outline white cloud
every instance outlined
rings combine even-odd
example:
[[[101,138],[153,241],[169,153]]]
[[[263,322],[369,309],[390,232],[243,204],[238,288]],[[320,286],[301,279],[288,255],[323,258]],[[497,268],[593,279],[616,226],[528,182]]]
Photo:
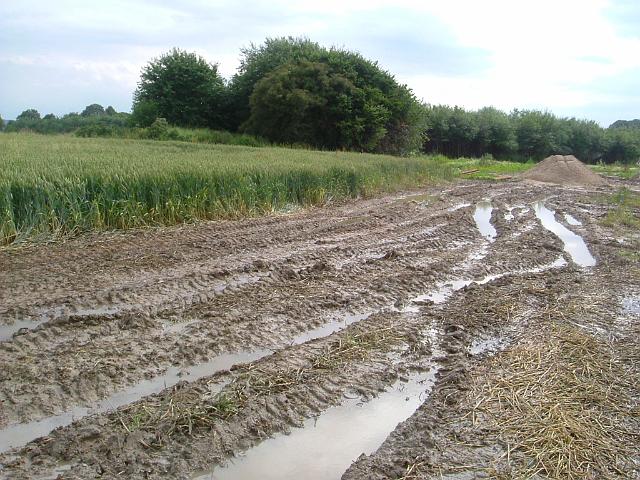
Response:
[[[74,98],[74,85],[82,84],[95,90],[96,100],[105,92],[131,92],[124,98],[102,98],[102,103],[127,104],[145,62],[175,46],[199,53],[212,63],[218,63],[222,74],[229,79],[239,65],[240,48],[269,36],[304,35],[327,45],[337,45],[358,50],[381,63],[428,102],[454,104],[476,109],[489,104],[507,110],[517,107],[546,108],[566,114],[581,112],[606,123],[615,112],[610,107],[605,114],[600,106],[630,99],[626,111],[640,110],[637,96],[622,90],[615,81],[640,71],[640,34],[624,32],[612,12],[620,0],[479,0],[396,0],[326,0],[322,2],[302,2],[285,0],[232,2],[223,0],[115,0],[107,2],[25,0],[0,2],[0,68],[11,67],[12,91],[22,95],[0,98],[0,107],[20,112],[25,98],[47,97],[27,89],[41,82],[20,81],[20,76],[33,75],[40,66],[45,71],[68,72],[68,87],[61,82],[55,93],[58,102]]]

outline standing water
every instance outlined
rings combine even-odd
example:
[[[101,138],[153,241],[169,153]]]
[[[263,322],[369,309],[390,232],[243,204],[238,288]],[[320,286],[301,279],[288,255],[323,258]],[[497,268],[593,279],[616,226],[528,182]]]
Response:
[[[497,232],[491,223],[491,217],[493,209],[491,202],[485,200],[477,203],[473,217],[475,221],[476,225],[482,236],[484,236],[489,242],[493,242],[497,236]]]
[[[589,251],[582,237],[574,233],[558,222],[555,217],[555,212],[545,207],[544,203],[540,201],[533,205],[536,217],[539,219],[543,227],[550,231],[560,238],[564,244],[564,249],[571,257],[574,262],[578,265],[584,267],[594,266],[596,261]]]
[[[306,420],[302,428],[296,428],[288,435],[280,434],[261,443],[236,459],[232,459],[227,466],[196,476],[195,480],[235,480],[257,478],[264,480],[277,479],[299,479],[312,480],[339,479],[352,462],[362,454],[371,454],[378,448],[399,423],[409,418],[422,403],[433,385],[438,367],[434,366],[426,373],[413,374],[407,382],[398,382],[390,389],[364,404],[359,399],[349,400],[341,405],[330,408],[318,417]]]

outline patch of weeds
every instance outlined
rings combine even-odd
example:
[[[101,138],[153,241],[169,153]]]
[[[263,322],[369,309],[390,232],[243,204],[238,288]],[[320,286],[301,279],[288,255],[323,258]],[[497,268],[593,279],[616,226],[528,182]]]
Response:
[[[621,249],[618,251],[618,255],[630,261],[635,262],[640,262],[640,251],[636,250],[627,249],[625,248],[626,249]]]
[[[495,180],[496,178],[508,176],[515,176],[536,165],[532,162],[523,163],[500,160],[494,160],[489,154],[479,159],[462,158],[453,160],[447,160],[448,164],[453,167],[457,178],[477,180]]]
[[[602,221],[604,225],[612,227],[621,226],[636,228],[640,227],[640,215],[638,212],[640,209],[640,195],[636,194],[627,188],[621,188],[613,195],[606,197],[606,203],[616,206],[614,209],[610,210]]]
[[[607,176],[612,176],[628,180],[633,179],[640,176],[640,167],[634,166],[627,164],[611,164],[609,165],[601,164],[590,166],[594,172]]]

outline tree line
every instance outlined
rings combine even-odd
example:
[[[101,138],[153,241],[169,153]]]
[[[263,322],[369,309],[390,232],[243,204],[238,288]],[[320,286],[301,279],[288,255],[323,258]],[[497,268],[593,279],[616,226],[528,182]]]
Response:
[[[640,120],[618,121],[605,130],[593,121],[557,117],[546,111],[518,110],[508,113],[489,107],[474,111],[453,107],[420,103],[408,86],[397,83],[395,77],[374,62],[346,49],[326,48],[308,39],[285,37],[268,39],[261,45],[252,45],[241,50],[241,63],[237,73],[227,82],[220,74],[217,64],[211,64],[197,54],[175,49],[151,61],[143,68],[130,115],[94,104],[89,106],[80,114],[70,114],[60,118],[41,118],[32,111],[25,112],[5,130],[30,129],[47,133],[68,129],[81,129],[86,134],[112,134],[124,128],[150,128],[153,124],[156,131],[164,131],[166,124],[183,127],[198,127],[253,135],[278,144],[301,145],[322,149],[336,149],[404,155],[417,152],[434,153],[458,157],[491,155],[497,159],[539,160],[551,154],[573,154],[585,162],[636,162],[640,156]]]

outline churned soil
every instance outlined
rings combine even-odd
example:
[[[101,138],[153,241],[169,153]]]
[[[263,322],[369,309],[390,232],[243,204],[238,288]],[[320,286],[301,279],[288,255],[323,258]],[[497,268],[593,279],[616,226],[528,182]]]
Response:
[[[345,478],[474,478],[522,475],[561,478],[632,478],[638,467],[638,349],[636,342],[640,288],[639,234],[631,228],[600,223],[612,207],[604,200],[617,186],[573,187],[514,181],[457,183],[261,218],[81,237],[62,243],[0,250],[0,447],[0,478],[127,479],[199,478],[274,437],[312,427],[330,409],[355,400],[364,406],[419,373],[434,369],[433,384],[424,388],[417,410],[392,430],[378,448],[355,455],[340,473]],[[534,204],[540,201],[556,213],[557,222],[583,238],[597,265],[584,268],[574,262],[560,238],[540,224]],[[573,361],[593,369],[573,376],[586,383],[559,390],[553,379],[563,380]],[[35,427],[74,410],[80,412],[61,427],[28,437]],[[575,438],[574,447],[555,443],[552,455],[537,430]],[[495,238],[482,234],[473,218],[484,211],[495,230]],[[137,393],[110,409],[104,405],[127,389]],[[552,422],[549,403],[533,401],[542,394],[560,406]],[[324,446],[317,443],[316,451],[294,453],[315,462]],[[27,436],[19,445],[7,437],[17,431]],[[215,367],[215,360],[236,356],[237,360]],[[570,226],[563,213],[581,222]],[[536,424],[533,419],[550,417],[548,423]]]

